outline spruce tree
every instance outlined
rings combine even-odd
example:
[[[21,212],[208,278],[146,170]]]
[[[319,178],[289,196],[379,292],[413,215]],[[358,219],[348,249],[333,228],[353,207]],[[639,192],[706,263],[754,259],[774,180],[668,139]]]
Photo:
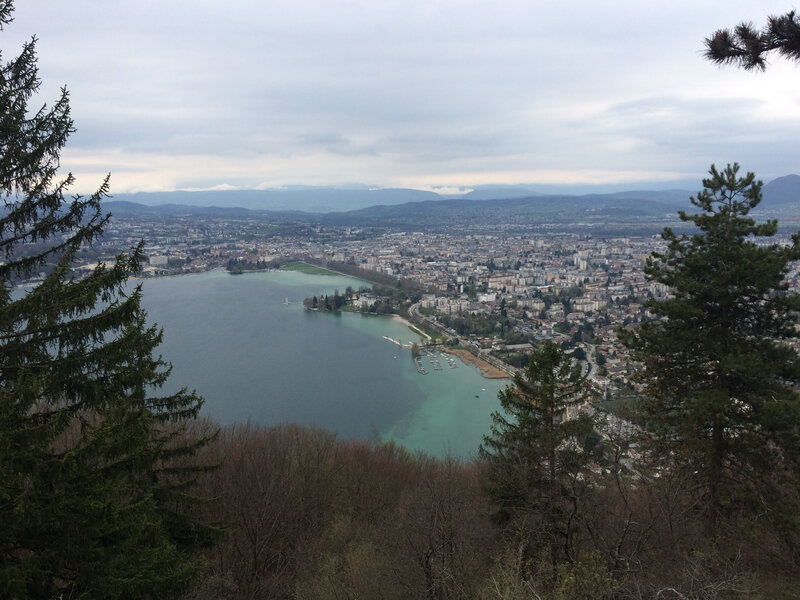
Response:
[[[702,505],[706,534],[717,535],[721,519],[758,515],[781,522],[779,529],[788,534],[790,515],[781,509],[784,488],[800,454],[800,403],[794,387],[800,377],[800,358],[789,342],[795,339],[800,297],[788,291],[785,279],[791,262],[800,259],[800,238],[796,233],[787,246],[766,242],[778,232],[776,220],[757,224],[748,214],[761,200],[761,182],[751,173],[739,178],[737,163],[719,171],[713,165],[703,190],[690,201],[700,212],[690,215],[681,210],[679,219],[695,226],[693,233],[678,234],[667,228],[662,235],[669,247],[647,259],[645,271],[649,279],[671,287],[671,298],[646,302],[647,309],[661,318],[620,336],[644,369],[638,377],[647,385],[641,408],[651,442],[650,455],[661,460],[660,468],[683,471]]]
[[[583,450],[585,441],[593,429],[592,419],[582,409],[594,396],[581,366],[552,341],[536,350],[525,367],[515,375],[513,386],[508,386],[498,394],[502,410],[492,413],[493,423],[490,434],[485,436],[479,452],[487,464],[485,490],[498,509],[495,516],[500,524],[507,524],[525,533],[527,539],[521,540],[530,558],[543,547],[548,548],[553,561],[574,559],[574,539],[580,500],[587,491],[586,466],[593,456]]]
[[[202,399],[184,390],[165,396],[156,395],[170,368],[155,352],[161,338],[161,331],[148,324],[140,304],[141,288],[128,283],[128,277],[138,271],[142,255],[141,243],[109,264],[97,264],[82,276],[74,270],[80,250],[97,241],[109,219],[100,206],[109,189],[108,177],[91,196],[67,195],[73,176],[58,177],[60,152],[73,129],[67,90],[50,106],[30,106],[40,85],[33,37],[11,61],[0,56],[0,192],[5,206],[0,214],[0,422],[0,598],[172,598],[187,590],[197,579],[203,566],[194,549],[212,538],[213,528],[192,518],[193,499],[186,489],[197,470],[190,459],[205,437],[188,443],[182,427],[198,413]],[[0,27],[11,23],[12,3],[0,1]],[[39,283],[17,287],[35,276]]]

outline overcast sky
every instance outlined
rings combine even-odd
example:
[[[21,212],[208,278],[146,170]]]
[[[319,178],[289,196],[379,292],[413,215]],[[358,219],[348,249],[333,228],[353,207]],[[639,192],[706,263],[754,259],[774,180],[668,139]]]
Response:
[[[669,0],[573,0],[477,0],[113,0],[17,0],[14,20],[0,35],[4,60],[16,55],[23,40],[37,35],[42,89],[35,102],[53,102],[61,85],[68,86],[76,129],[62,156],[62,165],[79,177],[74,192],[90,192],[106,172],[112,172],[112,192],[358,184],[453,191],[481,184],[614,184],[623,189],[668,187],[702,179],[710,165],[736,161],[765,180],[800,171],[800,67],[775,57],[765,74],[714,65],[702,59],[703,39],[715,30],[749,20],[762,27],[768,14],[784,14],[795,5],[773,0]]]

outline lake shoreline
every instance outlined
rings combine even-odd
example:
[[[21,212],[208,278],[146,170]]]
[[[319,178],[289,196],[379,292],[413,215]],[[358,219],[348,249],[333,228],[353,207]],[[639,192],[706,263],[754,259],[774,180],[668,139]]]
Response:
[[[417,333],[421,336],[426,338],[427,340],[431,340],[431,336],[421,330],[416,326],[405,318],[400,315],[396,314],[392,314],[392,318],[396,321],[406,326],[413,331]]]
[[[309,275],[298,272],[260,272],[240,277],[219,271],[184,277],[169,276],[143,280],[142,306],[152,320],[165,330],[159,352],[174,365],[167,386],[169,390],[187,387],[206,398],[201,414],[225,425],[248,421],[265,426],[288,422],[335,431],[344,439],[393,440],[412,451],[422,451],[434,456],[470,457],[491,425],[491,413],[498,408],[497,393],[505,382],[483,378],[479,370],[466,367],[452,369],[430,370],[423,376],[418,373],[408,351],[385,341],[390,337],[408,347],[421,336],[400,318],[364,318],[376,315],[343,314],[341,318],[325,318],[322,312],[306,311],[299,302],[286,302],[286,298],[303,298],[324,290],[359,285],[352,278]]]
[[[473,355],[470,351],[462,349],[456,349],[442,348],[443,352],[457,356],[460,360],[466,364],[470,364],[476,367],[484,378],[489,379],[511,379],[510,375],[479,357]]]

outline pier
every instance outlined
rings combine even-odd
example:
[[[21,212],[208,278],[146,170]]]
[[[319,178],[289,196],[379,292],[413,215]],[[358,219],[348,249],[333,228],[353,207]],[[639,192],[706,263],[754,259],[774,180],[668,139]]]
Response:
[[[386,336],[381,336],[383,339],[388,341],[402,348],[410,348],[410,345],[403,344],[403,343],[390,337]]]

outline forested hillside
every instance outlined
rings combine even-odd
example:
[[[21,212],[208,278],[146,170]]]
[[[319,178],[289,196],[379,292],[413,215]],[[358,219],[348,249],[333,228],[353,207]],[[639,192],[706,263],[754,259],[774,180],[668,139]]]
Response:
[[[481,461],[462,463],[413,455],[396,446],[337,440],[333,433],[291,426],[266,428],[244,425],[223,429],[216,443],[201,455],[206,462],[222,461],[221,468],[201,480],[201,494],[225,499],[208,507],[208,519],[227,519],[230,533],[209,554],[209,576],[194,598],[370,598],[557,599],[742,598],[797,598],[797,546],[758,519],[744,520],[710,538],[705,534],[702,511],[691,476],[666,472],[655,478],[636,475],[615,461],[614,439],[606,443],[607,454],[600,471],[591,475],[591,489],[573,501],[576,515],[572,522],[571,561],[545,544],[525,545],[520,535],[532,541],[543,539],[531,520],[498,521],[497,508],[485,493],[487,465]]]

